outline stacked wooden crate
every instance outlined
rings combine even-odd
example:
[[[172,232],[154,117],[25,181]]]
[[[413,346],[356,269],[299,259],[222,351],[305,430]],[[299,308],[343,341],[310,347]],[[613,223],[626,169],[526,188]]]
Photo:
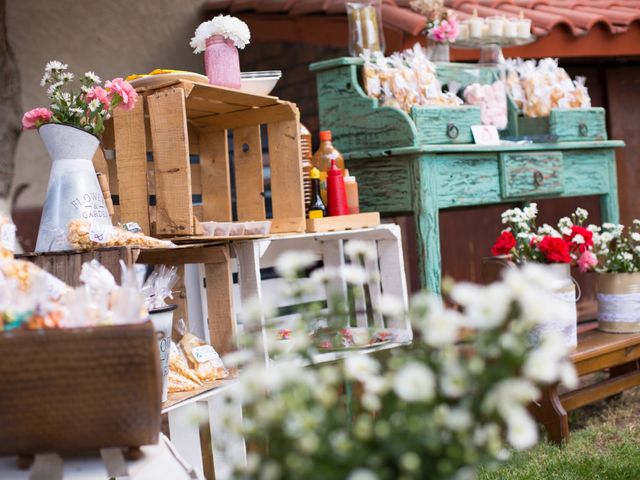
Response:
[[[199,221],[258,221],[268,219],[265,204],[266,191],[264,173],[263,141],[268,142],[268,155],[272,209],[271,228],[272,233],[303,232],[305,227],[305,218],[299,131],[299,113],[295,105],[273,97],[252,95],[229,89],[185,81],[172,81],[139,92],[143,99],[131,112],[120,110],[114,114],[112,135],[105,136],[104,142],[106,150],[115,150],[115,162],[108,162],[111,192],[117,200],[116,214],[119,221],[138,223],[146,234],[165,237],[200,235]],[[230,162],[229,130],[233,139],[233,161]],[[236,210],[235,219],[232,208],[234,198]],[[262,131],[262,125],[266,125],[266,136]]]

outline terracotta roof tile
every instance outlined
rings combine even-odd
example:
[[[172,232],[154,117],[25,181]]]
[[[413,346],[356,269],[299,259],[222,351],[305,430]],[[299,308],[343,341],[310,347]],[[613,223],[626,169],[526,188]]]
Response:
[[[560,28],[575,36],[584,36],[597,26],[614,35],[624,34],[634,22],[640,22],[640,0],[445,0],[445,5],[456,13],[459,19],[468,19],[475,9],[479,16],[485,17],[494,15],[517,16],[522,12],[524,16],[531,19],[533,32],[538,36],[549,35],[553,29]],[[345,0],[211,0],[207,5],[207,11],[211,13],[227,11],[234,13],[263,13],[289,15],[316,15],[320,14],[345,15]],[[409,9],[410,0],[383,0],[383,22],[387,28],[415,36],[420,35],[425,25],[425,17]]]

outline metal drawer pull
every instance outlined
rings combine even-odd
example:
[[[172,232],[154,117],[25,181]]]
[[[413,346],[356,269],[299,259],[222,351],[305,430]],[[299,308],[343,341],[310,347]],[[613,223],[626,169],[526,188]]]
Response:
[[[459,134],[459,130],[457,126],[453,123],[449,123],[447,126],[446,135],[451,139],[455,139],[457,138]]]
[[[541,186],[544,182],[544,178],[543,174],[539,171],[537,171],[537,170],[533,172],[533,181],[535,186],[537,187]]]
[[[589,131],[588,127],[585,123],[581,122],[578,126],[578,131],[580,136],[584,137],[588,136]]]

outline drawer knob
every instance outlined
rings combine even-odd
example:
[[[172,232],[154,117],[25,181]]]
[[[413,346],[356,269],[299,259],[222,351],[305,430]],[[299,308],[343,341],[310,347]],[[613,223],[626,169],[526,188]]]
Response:
[[[456,139],[459,135],[459,131],[458,127],[454,124],[450,122],[447,126],[446,135],[451,139]]]
[[[579,122],[578,129],[579,134],[581,137],[585,137],[588,136],[589,131],[588,127],[585,123],[581,122],[580,124]]]
[[[544,182],[544,178],[543,174],[539,171],[537,171],[537,170],[533,172],[533,181],[535,186],[537,187],[541,186]]]

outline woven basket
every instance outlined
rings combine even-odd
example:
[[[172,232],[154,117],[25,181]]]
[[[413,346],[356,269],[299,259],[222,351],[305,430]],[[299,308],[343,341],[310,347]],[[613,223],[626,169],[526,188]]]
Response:
[[[93,451],[110,447],[135,447],[157,443],[161,416],[161,375],[157,342],[152,324],[147,322],[143,324],[88,328],[0,332],[0,455],[30,454],[48,452],[71,454]]]

